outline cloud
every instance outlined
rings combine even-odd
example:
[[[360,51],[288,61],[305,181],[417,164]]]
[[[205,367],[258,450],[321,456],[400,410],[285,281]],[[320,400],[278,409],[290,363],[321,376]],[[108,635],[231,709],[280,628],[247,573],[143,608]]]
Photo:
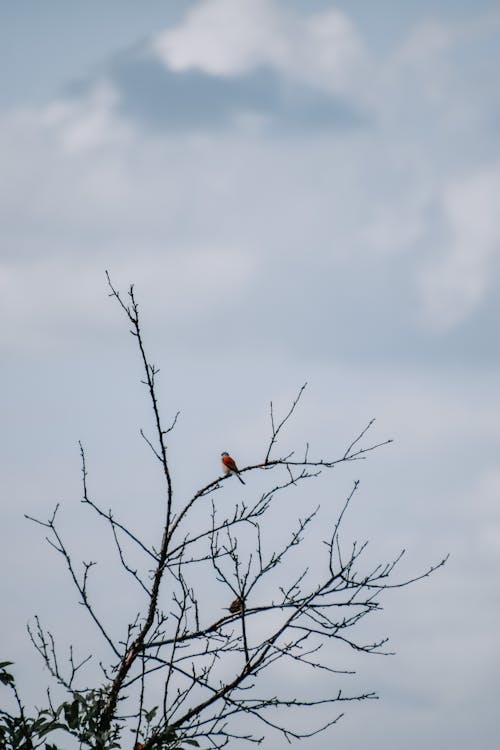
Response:
[[[349,18],[338,10],[302,15],[270,0],[234,0],[208,0],[195,5],[178,26],[168,28],[148,41],[117,55],[86,79],[75,82],[67,89],[67,101],[54,105],[52,117],[67,121],[68,149],[105,140],[114,127],[120,133],[112,115],[119,115],[125,124],[130,123],[162,133],[173,131],[198,133],[233,129],[253,135],[352,129],[367,125],[373,118],[361,99],[353,96],[353,86],[367,71],[367,56],[361,40]],[[76,126],[75,115],[82,121]]]
[[[367,125],[372,117],[361,100],[352,96],[353,83],[366,68],[366,53],[354,26],[346,15],[336,10],[314,14],[300,15],[271,0],[246,1],[209,0],[195,5],[178,26],[168,28],[150,40],[120,53],[86,78],[72,83],[67,89],[65,98],[53,104],[47,117],[62,127],[68,149],[86,148],[127,137],[130,125],[154,130],[158,134],[174,131],[199,133],[232,129],[253,135],[352,129]]]
[[[176,71],[168,69],[156,59],[145,53],[116,60],[106,73],[120,93],[116,111],[125,119],[158,134],[178,132],[234,131],[252,135],[294,133],[315,130],[322,132],[334,129],[339,131],[366,126],[369,120],[369,114],[347,96],[326,92],[294,78],[284,78],[282,73],[268,66],[246,71],[232,77],[212,75],[203,70],[193,68]]]
[[[265,52],[267,35],[232,73],[209,72],[202,64],[167,66],[144,45],[125,51],[72,91],[45,106],[1,116],[0,143],[4,175],[0,196],[0,213],[6,238],[5,296],[16,309],[24,273],[33,288],[38,273],[46,286],[52,278],[76,279],[70,268],[74,258],[84,258],[100,281],[104,267],[127,270],[135,279],[174,278],[171,263],[193,270],[176,275],[172,300],[183,298],[182,320],[188,320],[187,306],[198,312],[197,296],[190,291],[200,283],[200,298],[207,304],[207,323],[221,325],[225,315],[224,305],[210,305],[202,287],[211,259],[228,283],[207,285],[218,300],[224,289],[237,288],[237,313],[226,325],[234,327],[233,346],[275,349],[294,355],[354,362],[419,362],[498,361],[500,349],[492,343],[491,289],[497,284],[494,196],[499,186],[495,168],[481,168],[482,159],[443,146],[458,134],[441,126],[441,117],[461,99],[461,90],[452,86],[445,100],[432,109],[423,93],[433,66],[421,69],[410,97],[418,102],[418,114],[409,123],[402,111],[408,99],[406,72],[386,72],[406,44],[402,43],[393,58],[379,57],[366,84],[387,97],[372,97],[370,123],[355,118],[364,105],[365,91],[354,87],[346,97],[323,85],[318,70],[327,51],[311,41],[322,27],[328,37],[339,18],[315,12],[302,17],[280,4],[241,3],[227,17],[240,13],[258,35],[263,14],[278,14],[280,34],[291,40],[300,28],[317,58],[308,65],[318,85],[311,85],[304,70],[295,69],[286,45],[282,57]],[[164,32],[173,35],[200,25],[198,13],[213,13],[218,35],[222,8],[216,1],[196,5],[181,25]],[[463,64],[449,58],[449,41],[430,44],[448,62],[455,84],[463,79]],[[32,273],[16,261],[42,256],[50,275],[38,268]],[[183,340],[204,347],[204,336],[183,329]],[[406,46],[420,49],[416,31]],[[235,278],[225,276],[226,263],[234,268]],[[444,30],[437,35],[438,40],[456,36]],[[89,295],[93,281],[83,284]]]
[[[64,148],[69,152],[83,151],[99,147],[113,146],[122,141],[128,141],[130,137],[130,130],[124,121],[118,119],[115,115],[116,106],[119,96],[115,88],[105,81],[99,81],[84,95],[77,98],[67,98],[56,100],[41,110],[41,125],[54,130],[59,137]]]
[[[364,50],[359,36],[347,15],[335,9],[303,16],[271,0],[207,0],[196,5],[187,15],[184,22],[157,35],[152,44],[152,49],[169,69],[177,72],[198,69],[215,76],[235,76],[244,74],[263,66],[270,67],[331,92],[345,91],[354,72],[364,59]]]
[[[500,250],[500,226],[498,222],[498,197],[500,193],[500,166],[493,166],[460,180],[452,182],[446,187],[443,197],[443,218],[447,232],[447,247],[439,255],[428,262],[420,277],[420,288],[426,317],[436,329],[450,328],[463,320],[481,303],[498,277]]]

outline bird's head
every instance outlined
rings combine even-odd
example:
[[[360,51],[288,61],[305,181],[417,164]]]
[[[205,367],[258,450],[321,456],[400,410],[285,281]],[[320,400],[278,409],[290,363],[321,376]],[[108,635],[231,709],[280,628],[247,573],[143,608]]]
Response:
[[[229,456],[228,452],[222,452],[221,455],[221,457],[225,457]]]

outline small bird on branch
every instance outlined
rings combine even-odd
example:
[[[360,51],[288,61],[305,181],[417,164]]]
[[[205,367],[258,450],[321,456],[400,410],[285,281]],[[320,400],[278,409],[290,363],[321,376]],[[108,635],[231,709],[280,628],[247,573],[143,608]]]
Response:
[[[246,484],[239,474],[239,470],[234,460],[226,451],[221,454],[221,458],[223,470],[226,475],[231,474],[236,475],[241,483]]]
[[[229,606],[229,610],[232,614],[236,614],[241,612],[243,608],[243,602],[242,598],[238,596],[233,601]]]

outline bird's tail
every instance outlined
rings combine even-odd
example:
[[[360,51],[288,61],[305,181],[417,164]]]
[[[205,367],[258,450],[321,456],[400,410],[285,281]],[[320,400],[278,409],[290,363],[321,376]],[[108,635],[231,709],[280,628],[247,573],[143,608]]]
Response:
[[[241,477],[239,473],[236,474],[236,475],[242,484],[246,484],[242,478]]]

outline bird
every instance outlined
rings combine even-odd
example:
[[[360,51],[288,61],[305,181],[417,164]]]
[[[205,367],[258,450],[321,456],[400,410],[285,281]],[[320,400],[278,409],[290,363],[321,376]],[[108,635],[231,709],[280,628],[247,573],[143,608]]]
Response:
[[[239,596],[237,596],[230,605],[229,610],[232,614],[235,614],[241,612],[243,607],[243,602],[242,598]]]
[[[235,474],[238,478],[241,483],[246,484],[239,474],[239,470],[233,458],[226,452],[222,452],[221,457],[222,464],[224,473],[227,475],[231,474]]]

